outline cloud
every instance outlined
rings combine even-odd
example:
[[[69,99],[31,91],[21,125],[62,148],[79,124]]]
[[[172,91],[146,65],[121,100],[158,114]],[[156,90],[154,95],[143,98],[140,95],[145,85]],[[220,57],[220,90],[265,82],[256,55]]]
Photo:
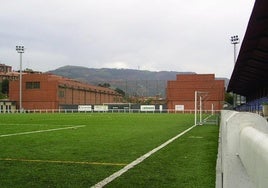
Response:
[[[129,69],[130,68],[128,64],[124,62],[113,62],[109,63],[105,63],[104,66],[104,67],[109,68],[125,69]]]
[[[7,1],[1,2],[0,13],[0,22],[1,26],[0,35],[1,49],[5,49],[0,52],[0,62],[14,66],[17,65],[17,55],[14,49],[17,44],[24,44],[27,50],[24,55],[29,68],[45,71],[57,68],[64,65],[77,65],[96,68],[104,67],[145,69],[152,70],[193,71],[199,73],[214,73],[218,76],[230,76],[233,66],[232,47],[229,40],[231,35],[238,35],[242,38],[245,32],[247,24],[254,2],[250,0],[239,0],[235,1],[229,0],[207,0],[203,1],[195,0],[182,1],[182,0],[93,0],[88,1],[78,0],[29,0],[19,1],[13,0]]]

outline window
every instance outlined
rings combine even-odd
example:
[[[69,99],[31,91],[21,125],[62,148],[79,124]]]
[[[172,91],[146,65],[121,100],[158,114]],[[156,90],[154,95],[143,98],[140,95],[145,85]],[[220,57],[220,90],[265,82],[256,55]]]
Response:
[[[60,98],[64,98],[65,94],[65,92],[61,90],[60,90],[58,94]]]
[[[40,82],[26,82],[26,89],[40,89]]]

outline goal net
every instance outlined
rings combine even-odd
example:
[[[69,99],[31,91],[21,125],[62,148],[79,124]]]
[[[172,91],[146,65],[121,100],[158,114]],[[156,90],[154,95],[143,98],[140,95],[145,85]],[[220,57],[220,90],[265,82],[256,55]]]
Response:
[[[209,100],[209,93],[205,91],[195,91],[195,125],[214,124],[218,123],[217,122],[216,117],[214,111],[214,107],[212,103],[210,107]]]

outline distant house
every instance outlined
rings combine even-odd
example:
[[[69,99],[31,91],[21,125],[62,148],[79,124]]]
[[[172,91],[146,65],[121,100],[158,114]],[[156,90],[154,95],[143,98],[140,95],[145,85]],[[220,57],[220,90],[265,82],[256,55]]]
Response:
[[[186,75],[177,75],[177,80],[167,81],[167,105],[168,109],[181,110],[191,110],[195,109],[195,92],[198,92],[203,99],[203,103],[202,110],[210,110],[212,109],[217,110],[221,110],[223,106],[224,96],[225,91],[224,80],[215,80],[214,74],[190,74]]]
[[[91,85],[74,80],[50,74],[35,73],[33,74],[24,74],[22,77],[22,108],[27,110],[32,109],[62,109],[71,108],[78,105],[85,105],[109,103],[121,102],[122,96],[115,91],[109,88],[99,87]],[[14,80],[9,82],[9,99],[12,101],[19,101],[19,80]]]
[[[4,64],[0,64],[0,83],[4,80],[14,80],[18,79],[19,75],[19,73],[18,72],[14,72],[12,71],[12,67]]]
[[[0,64],[0,72],[6,72],[4,73],[11,72],[12,71],[12,67],[4,64]]]

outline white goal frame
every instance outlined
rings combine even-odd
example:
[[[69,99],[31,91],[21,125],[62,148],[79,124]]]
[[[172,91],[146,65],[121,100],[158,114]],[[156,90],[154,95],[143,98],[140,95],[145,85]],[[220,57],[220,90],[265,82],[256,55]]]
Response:
[[[202,120],[203,116],[202,112],[203,110],[202,111],[203,103],[203,98],[207,96],[208,94],[208,92],[204,91],[195,91],[195,100],[194,98],[195,104],[195,120],[194,124],[197,125],[202,125],[203,119]],[[199,122],[197,122],[198,116],[199,116]],[[199,108],[199,115],[198,113],[198,106]],[[198,103],[199,101],[199,105]]]

